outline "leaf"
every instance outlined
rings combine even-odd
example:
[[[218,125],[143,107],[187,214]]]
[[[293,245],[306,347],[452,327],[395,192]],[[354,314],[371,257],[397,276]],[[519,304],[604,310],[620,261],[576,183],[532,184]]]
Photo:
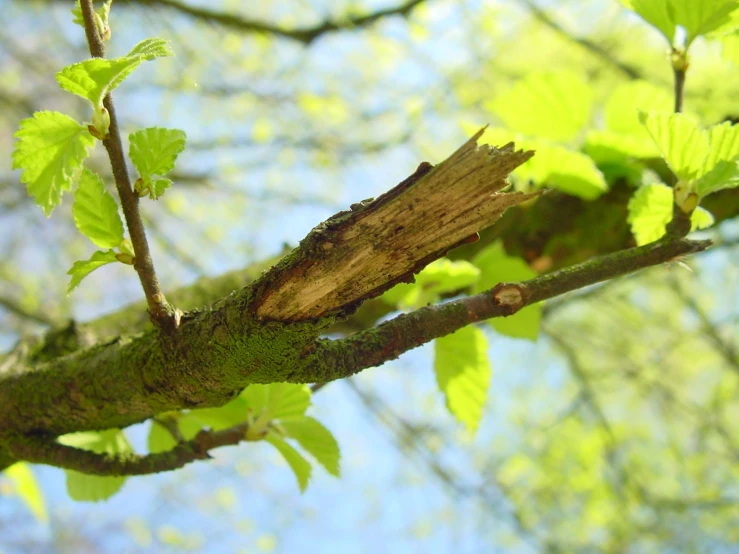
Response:
[[[703,174],[707,173],[722,161],[731,162],[735,161],[739,159],[739,125],[733,125],[728,121],[721,124],[715,125],[708,129],[709,152],[704,162],[702,169]]]
[[[670,46],[672,46],[676,30],[676,24],[671,13],[671,5],[674,0],[620,0],[623,5],[637,13],[647,22],[663,34]]]
[[[339,477],[340,471],[339,467],[340,451],[338,443],[329,430],[318,421],[310,416],[283,422],[279,425],[285,430],[288,437],[295,439],[303,449],[313,456],[330,474]]]
[[[668,186],[661,184],[650,184],[639,188],[629,202],[628,207],[628,220],[638,245],[650,244],[665,235],[667,225],[673,217],[673,190]],[[697,208],[691,216],[691,230],[702,229],[712,225],[714,220],[712,215],[703,208]]]
[[[491,374],[490,364],[487,355],[487,342],[482,331],[473,325],[459,330],[453,334],[435,340],[435,354],[434,367],[439,388],[444,393],[449,411],[472,432],[476,431],[482,417],[483,410],[487,397]]]
[[[152,421],[147,440],[148,450],[151,453],[156,453],[170,451],[177,445],[177,442],[172,435],[166,428],[156,421]]]
[[[739,162],[735,161],[721,161],[710,171],[695,181],[694,187],[697,194],[702,197],[722,189],[731,188],[739,186]]]
[[[399,309],[416,308],[421,307],[439,300],[441,294],[465,289],[475,283],[479,277],[479,270],[469,262],[463,261],[453,261],[446,258],[442,258],[431,263],[416,276],[414,284],[400,283],[385,293],[382,298],[387,304],[396,305]]]
[[[97,246],[101,248],[117,248],[123,240],[123,224],[118,211],[118,206],[115,200],[105,189],[102,179],[96,174],[85,168],[82,172],[78,188],[76,192],[73,207],[73,215],[76,227]]]
[[[559,73],[533,73],[515,85],[508,91],[496,97],[485,106],[503,121],[509,129],[530,136],[565,142],[573,140],[590,120],[593,102],[592,88],[579,74],[571,72]]]
[[[271,419],[299,418],[303,416],[311,401],[311,392],[307,386],[288,383],[274,383],[266,385],[250,385],[240,394],[247,401],[249,408],[258,413],[267,410]]]
[[[143,179],[156,175],[161,176],[171,171],[174,167],[177,156],[184,150],[186,143],[186,134],[183,130],[153,127],[140,130],[129,135],[129,157]]]
[[[739,65],[739,31],[734,32],[718,38],[722,45],[722,57],[726,60],[735,65]]]
[[[75,500],[82,501],[98,501],[107,499],[118,491],[126,481],[126,477],[117,477],[90,475],[70,470],[64,470],[67,477],[67,489],[70,497]],[[103,454],[127,454],[132,453],[132,449],[121,429],[110,429],[103,431],[74,433],[59,437],[58,441],[66,445]]]
[[[687,33],[686,42],[686,48],[699,36],[705,35],[730,22],[732,13],[739,8],[739,1],[733,0],[671,0],[675,23],[683,27]]]
[[[246,421],[248,416],[249,405],[246,399],[240,396],[225,405],[217,408],[207,408],[192,410],[189,412],[189,416],[196,418],[204,425],[216,431],[228,428]]]
[[[85,26],[80,3],[80,0],[76,0],[74,7],[70,10],[73,17],[73,23],[83,27]],[[94,12],[100,17],[102,23],[107,24],[111,5],[113,0],[108,0],[104,5]]]
[[[293,471],[297,479],[301,492],[305,492],[311,475],[311,465],[300,453],[285,441],[274,433],[269,433],[265,436],[264,440],[273,445],[280,453]]]
[[[112,249],[107,251],[95,251],[89,260],[75,262],[67,274],[71,276],[70,282],[67,289],[67,294],[71,293],[80,283],[83,279],[93,271],[100,267],[117,261],[115,253]]]
[[[709,153],[709,135],[703,131],[689,118],[682,113],[662,114],[641,112],[639,116],[640,120],[652,137],[673,172],[681,179],[687,181],[696,177],[701,170],[703,164]]]
[[[81,167],[95,141],[86,128],[68,116],[57,112],[43,111],[21,121],[19,130],[15,134],[17,140],[13,156],[12,169],[22,169],[20,180],[26,185],[30,194],[48,217],[60,203],[63,192],[71,189],[75,174]]]
[[[496,242],[479,252],[472,261],[481,271],[480,279],[471,292],[475,294],[491,288],[501,282],[523,281],[536,277],[536,273],[520,258],[506,255],[501,242]],[[503,318],[493,318],[489,322],[495,330],[503,335],[536,341],[540,327],[542,307],[540,303],[525,307],[513,315]]]
[[[625,134],[641,136],[645,138],[649,137],[640,121],[639,116],[639,111],[652,112],[668,111],[672,108],[673,100],[672,95],[664,88],[643,80],[635,80],[621,84],[615,89],[606,102],[604,109],[605,127],[610,130]]]
[[[43,523],[47,523],[49,519],[44,498],[29,464],[21,462],[18,462],[9,467],[4,471],[4,475],[13,482],[14,491],[31,511],[37,521]]]
[[[164,39],[147,39],[137,44],[127,56],[111,59],[93,58],[67,66],[57,73],[56,79],[62,89],[91,101],[95,107],[101,106],[104,97],[118,86],[144,61],[153,59],[157,57],[169,56],[173,53]]]
[[[554,188],[575,196],[588,200],[595,199],[608,189],[603,175],[589,156],[560,146],[536,142],[538,143],[527,143],[527,147],[535,149],[535,156],[513,172],[518,178],[535,183],[536,186]]]

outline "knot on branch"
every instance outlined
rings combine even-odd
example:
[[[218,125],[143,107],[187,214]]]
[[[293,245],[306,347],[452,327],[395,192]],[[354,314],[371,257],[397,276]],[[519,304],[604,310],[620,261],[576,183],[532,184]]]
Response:
[[[501,283],[492,288],[492,294],[495,305],[502,308],[506,315],[512,315],[525,306],[530,295],[530,291],[523,284],[507,283]]]

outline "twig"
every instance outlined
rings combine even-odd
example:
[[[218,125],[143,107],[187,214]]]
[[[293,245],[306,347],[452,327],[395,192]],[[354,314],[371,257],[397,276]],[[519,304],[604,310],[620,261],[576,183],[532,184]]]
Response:
[[[191,440],[179,443],[169,451],[145,455],[127,454],[102,454],[69,446],[56,442],[53,438],[34,436],[23,436],[14,441],[8,441],[6,445],[14,457],[32,463],[43,464],[77,471],[87,474],[106,476],[123,476],[144,475],[174,470],[194,461],[210,459],[209,451],[218,447],[234,445],[246,440],[245,435],[248,428],[247,422],[219,431],[202,430]]]
[[[329,19],[315,26],[299,28],[289,28],[283,27],[201,7],[186,4],[176,0],[135,0],[140,4],[153,6],[157,5],[169,8],[209,23],[216,23],[240,31],[253,32],[276,35],[303,43],[307,45],[322,35],[331,32],[366,27],[383,18],[396,15],[407,17],[411,11],[426,0],[408,0],[394,7],[379,10],[365,15],[344,18],[339,21]]]
[[[482,320],[511,315],[525,306],[560,295],[564,293],[664,262],[684,254],[702,251],[711,245],[711,241],[674,240],[669,238],[647,245],[633,248],[589,260],[583,263],[519,283],[501,283],[492,289],[479,294],[443,304],[425,307],[411,313],[401,315],[376,327],[339,340],[320,339],[311,353],[313,366],[299,372],[305,375],[315,372],[325,381],[346,377],[367,368],[378,366],[413,348]]]
[[[581,46],[631,79],[638,79],[642,77],[639,71],[633,67],[615,58],[600,45],[586,38],[573,36],[557,23],[531,0],[521,0],[536,18],[545,25],[565,38]]]
[[[145,293],[151,317],[159,327],[171,327],[174,322],[174,312],[161,291],[152,260],[139,207],[139,199],[133,190],[129,177],[112,96],[108,93],[102,103],[109,113],[110,121],[109,133],[103,142],[109,156],[117,190],[120,197],[123,211],[135,253],[134,265]],[[93,57],[103,58],[105,54],[104,44],[99,34],[95,20],[92,0],[81,0],[81,8],[85,26],[85,31],[90,52]]]

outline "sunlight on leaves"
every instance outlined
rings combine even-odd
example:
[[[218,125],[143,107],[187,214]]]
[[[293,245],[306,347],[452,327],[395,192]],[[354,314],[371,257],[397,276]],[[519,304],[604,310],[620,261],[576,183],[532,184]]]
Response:
[[[476,327],[470,326],[461,329],[450,335],[436,339],[434,343],[434,368],[439,388],[444,394],[449,411],[472,432],[476,431],[481,420],[490,383],[491,369],[487,353],[487,341],[482,331]]]
[[[472,293],[476,294],[493,287],[500,282],[511,282],[529,280],[537,275],[522,259],[507,255],[501,243],[495,242],[478,253],[472,261],[481,271],[480,281],[473,287]],[[538,337],[541,319],[542,304],[538,303],[524,308],[512,315],[502,318],[493,318],[488,321],[496,331],[504,335],[536,341]]]
[[[48,218],[61,201],[62,194],[72,188],[74,178],[95,142],[87,128],[68,116],[57,112],[44,111],[35,113],[33,117],[22,120],[15,136],[17,140],[13,156],[12,169],[22,169],[20,180],[27,185],[29,193]]]
[[[274,433],[268,433],[264,440],[274,446],[286,461],[292,470],[297,480],[301,492],[305,492],[311,475],[311,465],[299,452],[276,434]]]
[[[123,224],[119,214],[117,202],[106,190],[102,180],[97,174],[85,168],[80,176],[79,185],[75,193],[73,208],[73,218],[78,229],[98,247],[108,249],[118,247],[123,240]]]
[[[65,470],[68,494],[72,499],[80,501],[99,501],[107,499],[120,490],[126,480],[126,477],[120,477],[89,475],[70,470]],[[120,429],[110,429],[105,431],[73,433],[59,437],[58,441],[63,444],[98,453],[119,454],[129,454],[134,452],[124,434]]]
[[[286,432],[286,436],[295,439],[305,451],[312,455],[330,474],[336,477],[340,476],[339,462],[340,458],[340,451],[338,443],[329,430],[318,421],[310,416],[282,422],[279,426]]]
[[[96,251],[89,260],[75,262],[67,273],[71,278],[67,290],[67,294],[71,293],[80,283],[83,279],[93,271],[105,265],[118,261],[114,250]]]
[[[502,120],[508,128],[527,136],[567,142],[576,138],[590,119],[593,105],[593,94],[590,86],[578,73],[562,72],[560,73],[536,73],[528,76],[516,84],[508,91],[497,96],[484,106]]]
[[[241,393],[241,397],[246,399],[249,408],[256,413],[266,411],[271,419],[285,419],[303,416],[311,401],[311,390],[305,385],[286,383],[274,383],[267,385],[250,385]]]
[[[32,513],[38,522],[44,523],[48,523],[49,520],[45,501],[41,490],[29,464],[20,462],[12,465],[3,472],[4,476],[11,480],[15,492]]]
[[[61,88],[73,94],[89,100],[96,107],[101,106],[104,97],[118,86],[143,62],[158,57],[171,56],[172,52],[167,41],[160,39],[147,39],[137,44],[126,56],[111,59],[93,58],[67,66],[57,73],[56,79]]]
[[[666,225],[671,221],[673,214],[673,189],[663,184],[651,184],[639,188],[628,203],[628,221],[638,246],[656,241],[666,234]],[[692,230],[704,229],[712,225],[714,221],[713,216],[705,209],[698,207],[691,216]]]

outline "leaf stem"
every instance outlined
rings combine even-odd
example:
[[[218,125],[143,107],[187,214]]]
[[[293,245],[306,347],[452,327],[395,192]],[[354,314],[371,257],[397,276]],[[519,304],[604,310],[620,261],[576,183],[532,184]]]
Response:
[[[159,328],[174,328],[174,311],[167,301],[160,288],[151,256],[139,207],[139,199],[133,190],[128,172],[114,106],[111,94],[107,94],[103,101],[103,105],[108,111],[110,119],[109,133],[103,141],[111,163],[112,171],[121,202],[124,215],[135,253],[134,267],[137,272],[146,297],[151,318]],[[81,6],[85,31],[90,52],[93,57],[103,58],[105,54],[105,47],[97,28],[92,0],[81,0]]]

